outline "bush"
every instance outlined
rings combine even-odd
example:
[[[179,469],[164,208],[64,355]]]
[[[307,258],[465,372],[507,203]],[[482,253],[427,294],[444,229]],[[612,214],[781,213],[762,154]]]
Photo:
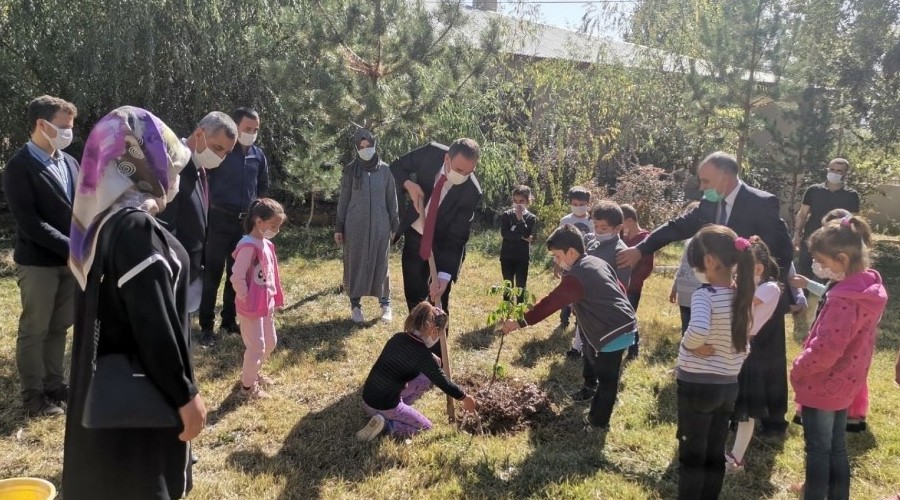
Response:
[[[614,189],[609,189],[604,186],[592,186],[592,192],[595,199],[610,199],[621,204],[627,203],[632,205],[638,214],[640,224],[644,227],[653,228],[673,219],[681,214],[685,201],[683,186],[674,175],[660,168],[649,165],[632,168],[619,178]]]

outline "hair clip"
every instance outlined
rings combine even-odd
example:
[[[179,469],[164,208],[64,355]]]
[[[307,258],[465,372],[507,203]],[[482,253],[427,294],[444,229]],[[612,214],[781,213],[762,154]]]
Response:
[[[734,242],[735,248],[740,251],[743,251],[749,248],[751,244],[748,239],[742,237],[738,237]]]
[[[840,219],[840,225],[843,226],[850,226],[851,219],[852,217],[851,215],[847,215]]]
[[[753,244],[761,243],[762,242],[761,238],[757,235],[753,235],[748,238],[749,242]]]

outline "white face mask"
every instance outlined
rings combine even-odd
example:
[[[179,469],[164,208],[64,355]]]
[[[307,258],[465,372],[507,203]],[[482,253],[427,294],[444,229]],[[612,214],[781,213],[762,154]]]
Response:
[[[588,207],[585,205],[570,205],[570,209],[573,214],[577,216],[582,217],[586,215],[588,211]]]
[[[279,234],[280,231],[270,230],[272,229],[267,229],[263,231],[263,238],[271,240],[272,239]]]
[[[843,176],[840,174],[835,173],[831,172],[828,172],[826,176],[828,182],[834,184],[838,184],[842,183]]]
[[[845,273],[837,273],[830,269],[831,268],[823,267],[819,262],[813,262],[812,266],[812,270],[815,275],[819,278],[829,280],[840,281],[845,278]]]
[[[757,275],[754,275],[754,284],[758,287],[761,281],[761,276]]]
[[[465,182],[469,177],[469,175],[464,175],[448,167],[445,170],[448,181],[454,186],[459,185]]]
[[[374,145],[373,147],[362,148],[357,151],[358,155],[363,161],[367,161],[371,160],[374,156],[376,152]]]
[[[56,137],[50,138],[41,128],[41,133],[55,150],[60,150],[64,149],[70,145],[73,139],[73,130],[70,128],[60,128],[48,121],[44,121],[56,131]]]
[[[513,209],[516,210],[521,210],[523,213],[527,211],[527,206],[524,204],[513,204]]]
[[[199,167],[209,170],[219,167],[223,159],[216,155],[208,145],[205,134],[203,134],[205,145],[205,150],[201,153],[193,152],[192,156],[195,164]]]
[[[250,134],[251,133],[239,132],[238,142],[243,146],[248,147],[254,144],[257,138],[258,133]]]
[[[694,270],[694,275],[696,280],[701,283],[708,283],[709,280],[707,278],[705,272],[697,271],[699,270]]]
[[[595,239],[599,242],[604,242],[609,241],[613,239],[617,236],[617,233],[596,233],[595,235]]]

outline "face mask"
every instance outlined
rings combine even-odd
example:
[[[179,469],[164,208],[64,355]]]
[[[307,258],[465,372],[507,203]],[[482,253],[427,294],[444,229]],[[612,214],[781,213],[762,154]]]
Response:
[[[828,172],[826,177],[828,182],[834,184],[838,184],[842,183],[843,176],[840,174],[835,173],[831,172]]]
[[[513,208],[516,210],[521,210],[523,213],[527,211],[527,206],[524,204],[513,204]]]
[[[469,176],[461,174],[453,169],[447,168],[446,171],[447,180],[453,185],[459,185],[463,183],[467,180]]]
[[[701,283],[708,283],[708,280],[706,276],[705,272],[701,272],[696,270],[694,270],[694,275],[696,280]]]
[[[47,121],[44,122],[51,126],[56,132],[56,138],[50,138],[41,128],[41,133],[48,141],[53,149],[60,150],[64,149],[70,145],[73,139],[73,130],[69,128],[60,128]]]
[[[359,149],[357,152],[359,157],[364,161],[368,161],[372,159],[376,152],[375,147],[369,147],[367,148]]]
[[[824,267],[817,262],[812,263],[812,270],[815,275],[821,279],[839,281],[845,279],[845,273],[837,273],[829,268]]]
[[[198,166],[205,169],[210,170],[217,168],[223,160],[223,158],[218,157],[211,149],[206,141],[205,133],[203,136],[206,147],[202,153],[193,152],[192,156],[195,163]]]
[[[754,276],[754,284],[758,287],[761,281],[761,276],[755,275]]]
[[[254,144],[256,139],[257,139],[258,133],[251,134],[243,132],[239,132],[238,142],[243,146],[248,147]]]
[[[278,231],[273,230],[269,229],[267,229],[263,231],[263,238],[271,240],[272,239],[280,232]]]
[[[710,188],[703,191],[703,199],[711,202],[716,203],[722,200],[724,196],[717,192],[715,188]]]
[[[570,205],[570,209],[573,214],[577,216],[582,217],[586,215],[588,211],[588,207],[585,205]]]
[[[617,233],[598,233],[595,235],[595,239],[599,242],[604,242],[609,241],[613,239],[617,236]]]

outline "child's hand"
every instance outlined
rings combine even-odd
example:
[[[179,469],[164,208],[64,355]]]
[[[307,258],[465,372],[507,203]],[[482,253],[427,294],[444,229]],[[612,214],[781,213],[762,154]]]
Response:
[[[343,245],[343,233],[339,232],[335,232],[334,235],[334,240],[336,244],[340,246]]]
[[[191,440],[197,436],[202,431],[206,424],[207,411],[204,404],[201,395],[197,394],[186,404],[178,409],[183,426],[183,431],[178,435],[179,439],[186,442]]]
[[[535,236],[531,235],[527,237],[522,237],[522,239],[526,241],[530,244],[533,244],[534,238],[534,237]]]
[[[790,306],[790,313],[794,315],[797,315],[803,313],[807,308],[807,306],[802,304],[795,304]]]
[[[669,298],[669,302],[673,304],[675,304],[677,300],[677,294],[675,289],[673,288],[670,293]]]
[[[715,350],[713,346],[709,344],[704,344],[694,349],[688,349],[689,351],[698,356],[703,357],[708,357],[714,354]]]
[[[467,412],[475,412],[476,408],[476,401],[471,395],[466,395],[462,402],[463,410]]]
[[[797,274],[793,276],[789,279],[789,282],[793,287],[801,289],[806,289],[809,283],[809,279],[802,275]]]
[[[503,335],[508,334],[518,329],[519,327],[518,323],[513,320],[506,320],[502,325],[500,329]]]

